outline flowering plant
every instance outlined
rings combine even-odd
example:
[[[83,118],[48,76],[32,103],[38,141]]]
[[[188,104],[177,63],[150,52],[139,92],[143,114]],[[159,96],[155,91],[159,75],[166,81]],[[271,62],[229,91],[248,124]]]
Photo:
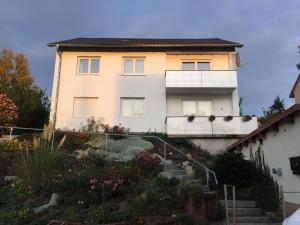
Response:
[[[146,166],[154,167],[158,167],[159,166],[161,161],[159,157],[156,155],[152,154],[148,151],[144,151],[137,153],[133,159],[139,162],[140,162]]]
[[[0,125],[4,126],[11,125],[15,125],[16,122],[18,118],[18,111],[17,107],[13,101],[4,94],[0,94]]]
[[[124,184],[125,180],[125,179],[121,177],[116,177],[114,178],[110,177],[112,178],[107,178],[101,181],[100,181],[96,179],[91,179],[90,182],[90,187],[93,191],[94,190],[98,188],[109,187],[113,191],[117,190],[118,188]]]

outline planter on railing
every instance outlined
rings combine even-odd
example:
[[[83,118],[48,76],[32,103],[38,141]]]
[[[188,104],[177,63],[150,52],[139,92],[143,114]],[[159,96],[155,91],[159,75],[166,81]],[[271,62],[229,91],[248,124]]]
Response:
[[[188,122],[190,122],[194,121],[195,117],[195,115],[191,114],[193,115],[189,115],[187,118]]]
[[[209,119],[210,122],[213,122],[216,118],[214,115],[210,115],[208,119]]]
[[[229,115],[224,117],[224,121],[228,121],[227,122],[232,120],[233,118],[233,116]]]
[[[246,115],[242,117],[242,121],[247,122],[251,120],[252,118],[252,116],[248,115]]]

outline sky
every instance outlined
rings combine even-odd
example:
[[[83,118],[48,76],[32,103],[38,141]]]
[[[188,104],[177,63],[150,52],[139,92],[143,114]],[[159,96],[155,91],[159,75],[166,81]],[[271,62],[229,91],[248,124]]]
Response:
[[[243,113],[261,115],[263,107],[268,107],[277,95],[285,99],[286,107],[294,103],[293,99],[289,99],[289,94],[299,72],[295,66],[300,60],[298,49],[300,42],[300,0],[294,0],[283,1],[279,0],[185,0],[32,0],[0,0],[0,49],[9,48],[16,52],[22,52],[28,57],[31,71],[37,84],[43,89],[50,93],[52,84],[54,64],[55,49],[47,47],[47,43],[62,40],[80,37],[106,37],[157,38],[212,38],[216,37],[245,44],[245,47],[238,49],[243,66],[238,70],[239,93],[243,100]]]

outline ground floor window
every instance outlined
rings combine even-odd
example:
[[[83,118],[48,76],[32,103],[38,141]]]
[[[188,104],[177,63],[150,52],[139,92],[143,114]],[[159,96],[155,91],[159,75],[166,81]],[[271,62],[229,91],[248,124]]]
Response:
[[[205,116],[210,116],[212,113],[211,109],[212,107],[211,101],[205,100],[185,100],[182,105],[183,109],[183,115],[186,116],[190,115]]]
[[[94,116],[95,117],[97,113],[98,99],[97,97],[76,97],[74,98],[73,109],[73,117],[82,117],[86,118]]]
[[[144,115],[144,98],[138,97],[140,98],[132,98],[122,97],[121,100],[121,116],[126,117],[140,117]]]

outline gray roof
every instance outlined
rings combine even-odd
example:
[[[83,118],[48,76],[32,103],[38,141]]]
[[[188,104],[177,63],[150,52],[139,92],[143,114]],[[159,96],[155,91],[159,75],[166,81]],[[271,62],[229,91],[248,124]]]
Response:
[[[225,40],[217,38],[199,39],[157,39],[135,38],[77,38],[55,42],[49,43],[48,44],[50,47],[58,45],[64,47],[243,47],[243,44],[238,43]]]

